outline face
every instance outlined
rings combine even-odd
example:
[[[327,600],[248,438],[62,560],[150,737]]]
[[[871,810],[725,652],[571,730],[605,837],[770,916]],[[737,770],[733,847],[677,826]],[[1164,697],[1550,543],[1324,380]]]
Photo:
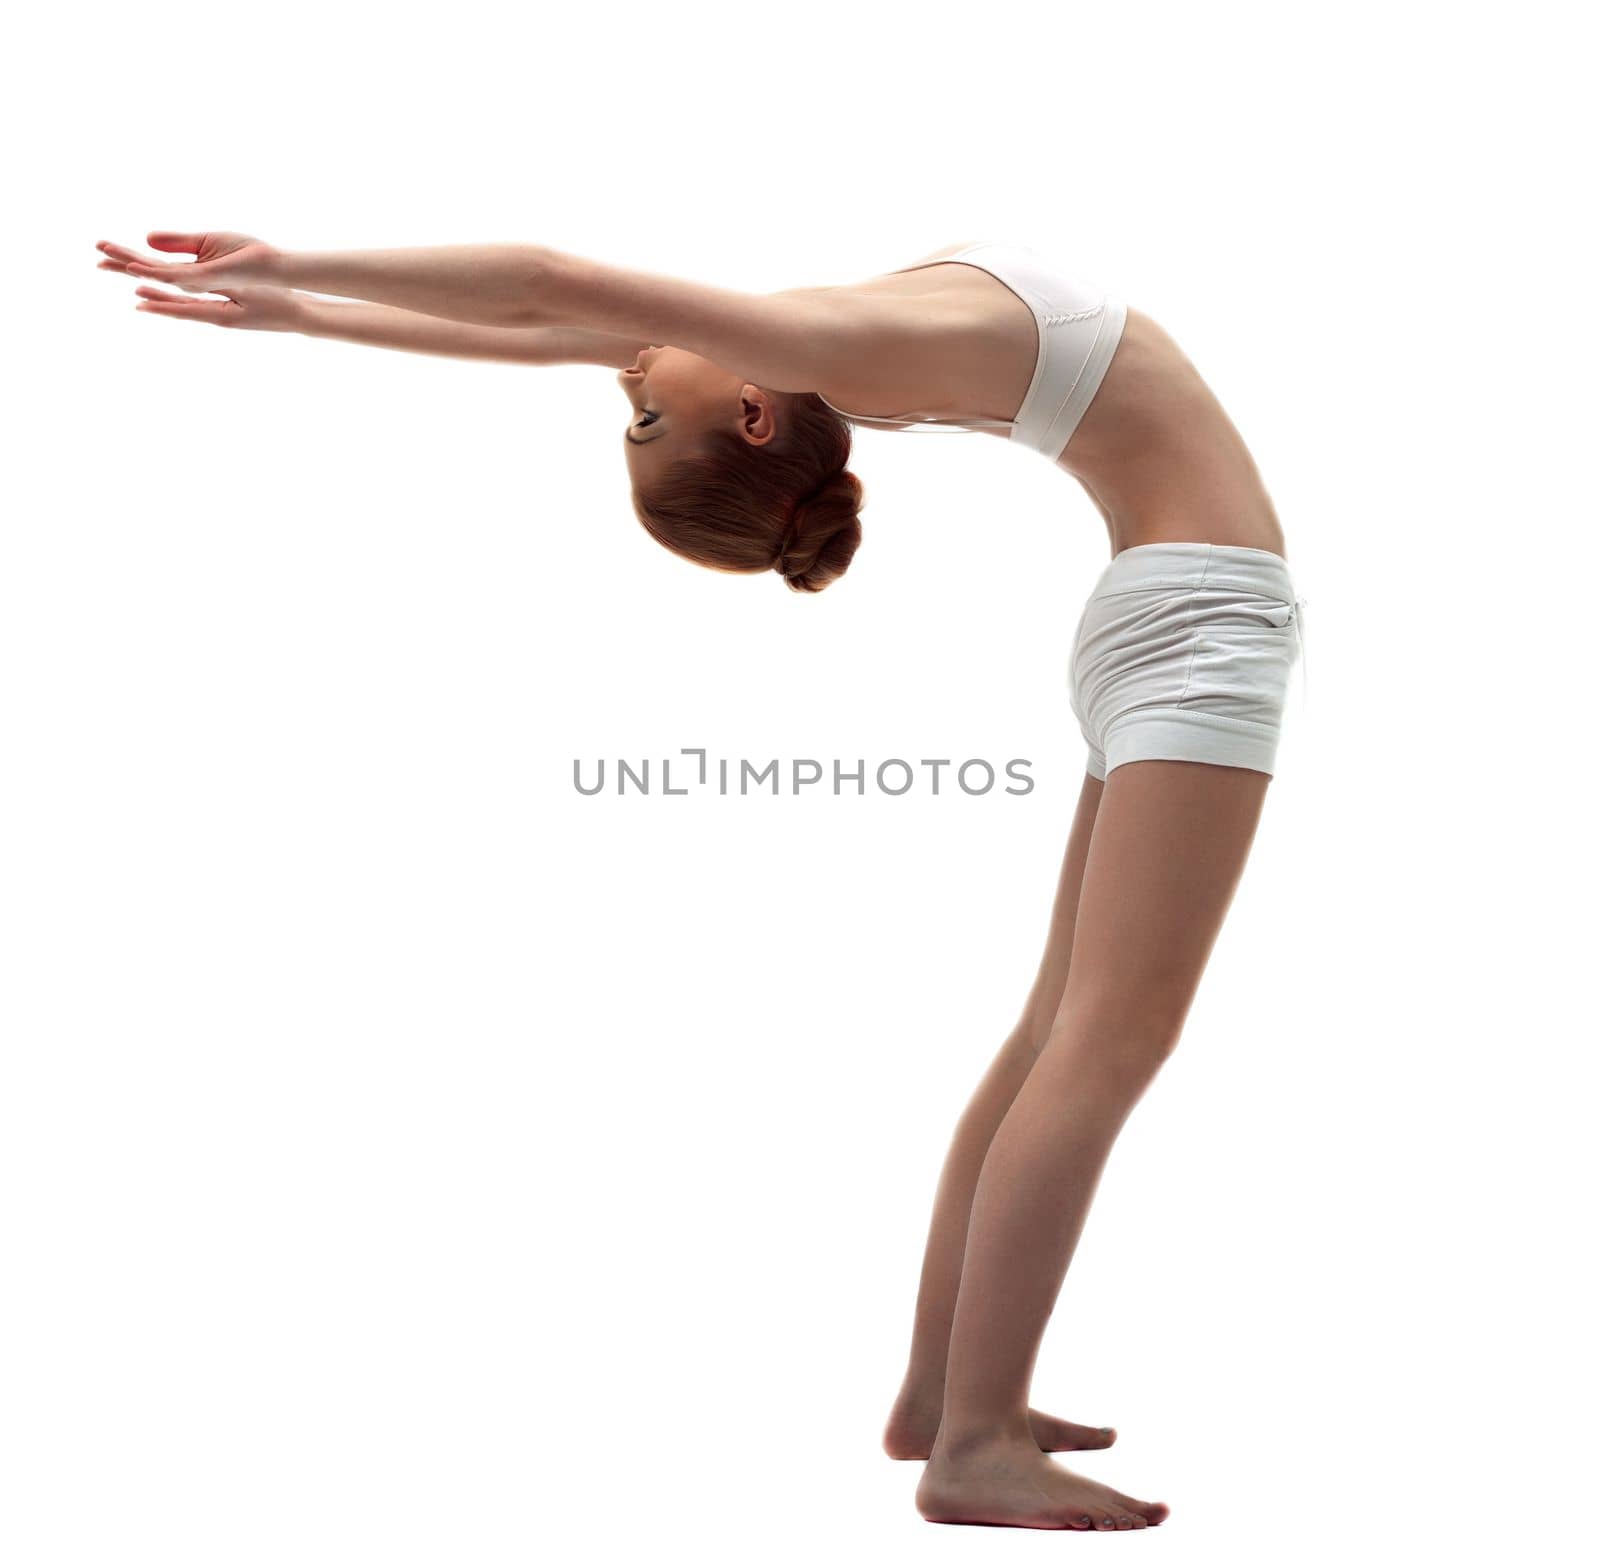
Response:
[[[617,379],[632,409],[624,446],[630,479],[637,491],[647,490],[651,479],[683,456],[700,448],[707,430],[722,424],[753,444],[765,444],[777,430],[772,395],[695,353],[671,347],[651,346],[640,351],[633,366],[619,372]]]

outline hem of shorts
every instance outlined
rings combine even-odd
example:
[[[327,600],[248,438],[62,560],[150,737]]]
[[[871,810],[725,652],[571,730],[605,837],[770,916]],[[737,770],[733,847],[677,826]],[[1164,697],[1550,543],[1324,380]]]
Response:
[[[1095,774],[1101,778],[1125,762],[1141,760],[1181,760],[1242,767],[1270,774],[1274,771],[1279,735],[1277,728],[1195,710],[1153,709],[1124,716],[1105,737],[1105,772]]]

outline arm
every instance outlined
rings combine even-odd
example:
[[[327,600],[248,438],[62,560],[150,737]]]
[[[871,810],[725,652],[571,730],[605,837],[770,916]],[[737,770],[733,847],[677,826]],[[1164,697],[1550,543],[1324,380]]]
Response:
[[[652,339],[708,358],[731,372],[775,390],[795,392],[846,390],[864,362],[892,350],[895,313],[880,300],[847,291],[796,291],[755,294],[617,266],[541,247],[523,315],[534,324],[572,326]]]
[[[875,377],[899,381],[936,366],[948,344],[938,323],[917,306],[845,289],[752,294],[614,266],[537,245],[454,246],[337,253],[286,253],[236,232],[196,235],[156,232],[148,240],[162,251],[194,254],[196,262],[156,262],[110,243],[100,243],[108,268],[201,291],[239,283],[303,289],[359,299],[459,322],[499,328],[562,328],[672,344],[776,390],[846,392],[872,386]]]
[[[282,253],[274,282],[389,304],[442,317],[457,317],[504,328],[562,328],[666,343],[715,361],[730,371],[779,391],[827,390],[831,356],[849,350],[843,308],[830,305],[825,295],[755,295],[617,267],[538,246],[448,247],[329,254]]]
[[[298,295],[301,320],[297,330],[309,336],[463,359],[489,360],[520,364],[594,364],[619,369],[631,365],[646,342],[588,330],[562,327],[509,328],[443,320],[396,307],[370,303],[334,301]]]
[[[295,332],[310,336],[450,357],[527,364],[583,363],[622,368],[632,363],[644,343],[581,329],[549,327],[517,329],[448,321],[385,305],[339,301],[261,286],[243,286],[225,291],[225,298],[200,298],[142,286],[136,292],[141,298],[140,310],[234,329]]]

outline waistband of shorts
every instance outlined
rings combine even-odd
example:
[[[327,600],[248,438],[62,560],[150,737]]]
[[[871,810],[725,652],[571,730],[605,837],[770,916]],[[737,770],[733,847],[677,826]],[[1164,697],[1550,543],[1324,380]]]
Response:
[[[1290,569],[1284,557],[1264,549],[1195,542],[1165,542],[1131,546],[1116,554],[1102,573],[1090,595],[1101,596],[1142,589],[1163,588],[1235,590],[1270,596],[1292,603],[1296,598]]]

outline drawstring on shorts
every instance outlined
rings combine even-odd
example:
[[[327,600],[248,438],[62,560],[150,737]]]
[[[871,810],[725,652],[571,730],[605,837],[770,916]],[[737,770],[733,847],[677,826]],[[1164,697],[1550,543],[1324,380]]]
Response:
[[[1308,652],[1306,648],[1306,636],[1304,622],[1304,613],[1307,602],[1305,596],[1297,594],[1294,599],[1295,620],[1300,642],[1300,662],[1302,682],[1302,706],[1308,705],[1309,691]]]

